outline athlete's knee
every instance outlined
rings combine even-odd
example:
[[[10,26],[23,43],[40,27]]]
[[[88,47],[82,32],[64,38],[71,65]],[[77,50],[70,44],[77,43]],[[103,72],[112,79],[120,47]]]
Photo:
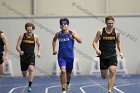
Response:
[[[116,77],[115,76],[116,71],[112,71],[111,69],[110,74],[110,78]]]
[[[61,75],[66,75],[66,71],[61,71]]]
[[[71,76],[72,74],[72,72],[66,72],[67,75]]]
[[[110,71],[110,75],[115,75],[116,71],[117,70],[110,70],[109,73]]]
[[[115,66],[110,66],[109,69],[110,74],[113,75],[116,73],[117,67]]]
[[[34,71],[34,67],[33,66],[29,66],[28,71]]]
[[[61,75],[66,75],[66,71],[65,67],[61,67],[60,71],[61,69]]]

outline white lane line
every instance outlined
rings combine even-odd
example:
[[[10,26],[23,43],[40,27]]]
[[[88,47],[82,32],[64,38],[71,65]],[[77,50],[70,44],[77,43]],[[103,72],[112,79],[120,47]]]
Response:
[[[127,84],[123,84],[119,85],[113,87],[114,89],[121,93],[126,93],[124,92],[118,88],[116,87],[128,86],[138,84],[140,84],[140,83],[134,83],[130,84],[131,83]]]
[[[87,80],[91,82],[91,83],[96,85],[102,89],[106,91],[108,90],[104,87],[102,86],[101,86],[99,82],[95,80],[90,79],[92,78],[87,77]]]
[[[15,87],[11,89],[8,93],[12,93],[15,89],[18,89],[24,87],[28,87],[26,86],[22,86],[18,87]]]
[[[23,86],[15,87],[11,89],[8,93],[13,93],[13,91],[20,88],[24,88],[28,86],[26,85]],[[47,85],[45,84],[38,84],[34,85],[31,86],[38,86]]]
[[[86,93],[83,88],[96,86],[106,85],[104,84],[93,84],[91,85],[87,85],[80,87],[80,89],[82,93]]]
[[[48,90],[51,88],[60,87],[60,83],[59,85],[56,85],[48,87],[45,89],[45,93],[48,93]]]
[[[48,93],[49,89],[57,87],[60,87],[60,83],[59,85],[56,85],[48,87],[45,89],[45,93]],[[77,84],[72,84],[70,85],[75,85],[88,84],[92,84],[90,83],[79,83]]]

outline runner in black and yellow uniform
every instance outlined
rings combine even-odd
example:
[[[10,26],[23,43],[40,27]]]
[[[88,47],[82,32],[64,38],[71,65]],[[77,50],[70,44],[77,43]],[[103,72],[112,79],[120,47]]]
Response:
[[[22,74],[24,77],[27,76],[27,70],[29,73],[28,80],[29,82],[28,91],[31,92],[31,87],[34,75],[35,58],[35,54],[34,51],[35,47],[35,43],[37,43],[38,47],[38,51],[37,55],[40,59],[40,44],[39,39],[37,35],[32,33],[35,28],[35,26],[31,23],[26,23],[25,26],[25,28],[27,32],[19,36],[19,39],[18,39],[16,48],[20,55],[20,62]]]
[[[1,31],[0,32],[0,77],[4,74],[3,69],[3,61],[7,62],[8,60],[8,49],[9,45],[8,47],[8,42],[6,37],[4,33]],[[3,56],[3,52],[5,52],[4,54]]]
[[[112,65],[117,66],[117,58],[116,55],[117,57],[116,52],[116,41],[117,37],[116,39],[116,33],[114,27],[111,33],[109,34],[106,32],[106,28],[103,28],[101,38],[99,41],[99,50],[101,51],[100,60],[101,64],[100,62],[100,68],[101,70],[108,69],[108,67]]]
[[[32,34],[32,35],[29,39],[26,35],[26,33],[24,33],[22,41],[20,47],[22,52],[23,50],[24,52],[24,54],[22,55],[20,55],[21,66],[21,70],[24,71],[26,71],[27,70],[29,65],[33,65],[34,67],[35,63],[35,55],[34,51],[35,45],[34,34]]]
[[[113,27],[114,21],[114,17],[112,16],[108,16],[105,18],[105,22],[107,26],[108,27],[104,27],[104,28],[99,30],[96,35],[93,42],[93,46],[96,51],[97,54],[100,59],[100,63],[101,75],[103,79],[105,79],[107,75],[107,70],[109,69],[110,78],[108,82],[108,93],[111,93],[115,80],[115,75],[117,68],[117,61],[116,48],[116,44],[119,51],[121,58],[123,58],[123,55],[120,42],[120,34],[118,30],[117,30]],[[97,43],[99,40],[99,46],[98,48]]]

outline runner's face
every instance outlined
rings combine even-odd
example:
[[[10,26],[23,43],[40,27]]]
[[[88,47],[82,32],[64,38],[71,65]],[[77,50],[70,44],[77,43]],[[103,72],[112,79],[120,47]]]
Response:
[[[26,33],[32,33],[33,30],[32,27],[27,27],[26,31],[28,32]]]
[[[65,30],[63,31],[67,30],[69,25],[67,24],[61,24],[60,26],[61,30]]]
[[[112,28],[114,24],[114,21],[112,20],[107,20],[106,24],[108,28]]]

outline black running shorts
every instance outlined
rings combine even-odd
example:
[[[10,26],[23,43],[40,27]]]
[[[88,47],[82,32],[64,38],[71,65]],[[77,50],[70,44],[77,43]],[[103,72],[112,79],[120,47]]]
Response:
[[[113,57],[105,58],[100,57],[100,69],[103,70],[107,69],[111,66],[113,66],[111,65],[117,66],[118,61],[117,60],[117,56],[111,56]]]
[[[31,65],[35,66],[35,55],[24,55],[20,56],[20,61],[21,71],[26,71],[27,70],[29,65]]]

